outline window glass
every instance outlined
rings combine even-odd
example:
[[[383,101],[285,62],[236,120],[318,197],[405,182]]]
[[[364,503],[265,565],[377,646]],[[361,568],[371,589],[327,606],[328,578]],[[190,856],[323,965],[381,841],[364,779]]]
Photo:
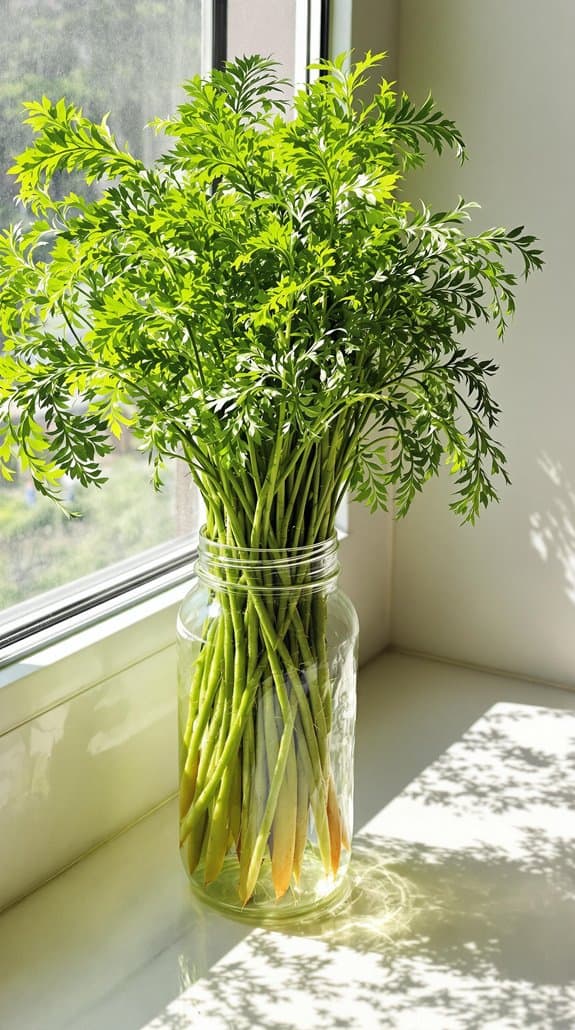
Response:
[[[83,109],[85,115],[98,120],[109,110],[112,133],[148,164],[158,156],[162,141],[145,125],[154,115],[167,116],[181,100],[180,83],[200,71],[201,41],[201,0],[0,0],[2,27],[0,35],[0,225],[24,219],[26,214],[15,204],[16,186],[6,170],[31,139],[31,130],[22,125],[23,101],[49,96],[54,101],[63,96]],[[84,490],[70,481],[67,501],[82,517],[70,521],[53,503],[36,493],[30,478],[18,472],[13,483],[0,482],[0,620],[14,616],[5,609],[144,551],[142,562],[154,555],[149,549],[190,538],[197,523],[195,494],[182,464],[168,469],[163,493],[153,492],[147,458],[138,451],[135,441],[127,432],[105,464],[109,480],[102,489]],[[86,194],[86,188],[75,182],[73,188]]]
[[[228,56],[232,58],[250,53],[259,53],[265,56],[271,56],[280,66],[282,75],[292,82],[296,72],[295,63],[298,44],[302,45],[302,54],[304,65],[307,58],[307,2],[305,8],[305,19],[298,12],[298,7],[302,7],[300,0],[250,0],[251,18],[245,19],[245,3],[241,0],[228,0]],[[303,79],[304,71],[303,67],[297,70]],[[270,28],[273,24],[273,38]]]

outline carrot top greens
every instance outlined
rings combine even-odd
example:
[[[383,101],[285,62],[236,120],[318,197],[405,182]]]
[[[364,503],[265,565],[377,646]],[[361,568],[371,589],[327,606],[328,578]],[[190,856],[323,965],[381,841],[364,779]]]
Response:
[[[358,90],[383,55],[369,55],[346,72],[344,58],[321,63],[321,76],[294,96],[295,118],[288,112],[274,63],[258,56],[246,57],[185,84],[187,98],[173,118],[155,121],[156,130],[168,134],[172,148],[149,169],[117,144],[106,123],[92,124],[73,104],[45,99],[25,105],[36,139],[13,164],[27,218],[0,234],[0,327],[4,337],[0,365],[0,469],[9,479],[15,457],[29,470],[38,489],[56,498],[63,473],[84,484],[104,482],[100,461],[127,422],[151,456],[157,486],[167,456],[183,456],[208,502],[212,499],[223,522],[240,512],[237,542],[257,542],[265,516],[278,543],[297,537],[297,507],[278,497],[319,447],[327,463],[320,486],[325,502],[313,532],[329,534],[337,505],[346,488],[373,508],[386,505],[389,485],[394,484],[396,512],[404,515],[416,493],[446,459],[455,479],[454,511],[470,522],[496,494],[496,478],[507,478],[504,455],[493,434],[499,410],[487,387],[497,365],[465,351],[460,338],[481,319],[494,321],[500,336],[514,307],[515,274],[502,261],[511,250],[519,253],[525,276],[543,264],[534,239],[521,228],[466,234],[470,205],[459,201],[452,211],[415,210],[396,194],[406,169],[424,162],[424,146],[466,153],[457,127],[428,100],[419,108],[383,78],[369,104],[358,100]],[[98,199],[87,201],[65,190],[66,171],[103,183]]]

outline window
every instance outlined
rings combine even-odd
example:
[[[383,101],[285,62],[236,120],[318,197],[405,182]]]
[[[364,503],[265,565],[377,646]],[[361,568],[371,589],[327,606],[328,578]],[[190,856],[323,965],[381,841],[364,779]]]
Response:
[[[95,120],[110,110],[110,126],[119,141],[148,164],[158,156],[161,139],[144,126],[156,115],[168,115],[181,100],[180,84],[201,70],[203,44],[209,28],[199,0],[4,0],[0,56],[0,226],[26,218],[25,212],[15,205],[16,183],[5,171],[31,139],[31,130],[23,124],[23,100],[66,97]],[[197,496],[183,465],[175,462],[167,471],[165,489],[158,494],[151,489],[148,464],[130,433],[126,431],[105,464],[108,481],[102,490],[84,489],[69,481],[66,500],[82,517],[70,520],[52,503],[35,491],[32,481],[16,467],[14,482],[0,481],[0,644],[13,644],[48,618],[51,624],[81,607],[89,610],[100,597],[118,596],[133,580],[151,579],[168,563],[177,566],[189,557],[198,521]],[[75,181],[71,188],[86,193],[88,189]]]

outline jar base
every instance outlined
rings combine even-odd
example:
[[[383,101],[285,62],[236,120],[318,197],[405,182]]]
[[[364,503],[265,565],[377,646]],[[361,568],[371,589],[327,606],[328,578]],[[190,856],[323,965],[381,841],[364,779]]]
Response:
[[[200,869],[189,881],[195,897],[220,913],[242,922],[265,926],[282,925],[305,917],[338,909],[344,904],[350,889],[349,879],[346,874],[350,856],[346,854],[336,876],[326,875],[320,857],[315,848],[308,848],[304,856],[300,885],[290,887],[283,897],[276,899],[271,876],[271,863],[268,858],[264,861],[256,889],[250,901],[242,906],[238,896],[238,861],[235,855],[228,856],[216,881],[208,886],[203,885]]]

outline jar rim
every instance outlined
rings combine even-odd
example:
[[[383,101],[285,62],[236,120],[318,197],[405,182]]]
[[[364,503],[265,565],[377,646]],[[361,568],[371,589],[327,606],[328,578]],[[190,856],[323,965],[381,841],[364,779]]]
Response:
[[[215,556],[219,552],[226,554],[251,555],[261,554],[271,558],[275,555],[312,558],[326,555],[338,549],[340,543],[336,533],[326,539],[309,544],[281,547],[266,547],[230,544],[226,542],[215,540],[207,535],[205,524],[199,530],[199,547],[211,551]]]
[[[336,535],[312,544],[280,548],[239,546],[211,539],[202,525],[199,534],[198,561],[195,572],[204,582],[211,583],[221,580],[222,574],[243,573],[242,579],[247,575],[251,588],[281,590],[302,589],[305,581],[313,580],[323,587],[337,580],[340,569],[337,557],[339,543]],[[274,572],[281,578],[269,588],[264,582],[252,577],[261,575],[262,569],[268,569],[267,575]],[[295,581],[290,578],[296,576]]]

